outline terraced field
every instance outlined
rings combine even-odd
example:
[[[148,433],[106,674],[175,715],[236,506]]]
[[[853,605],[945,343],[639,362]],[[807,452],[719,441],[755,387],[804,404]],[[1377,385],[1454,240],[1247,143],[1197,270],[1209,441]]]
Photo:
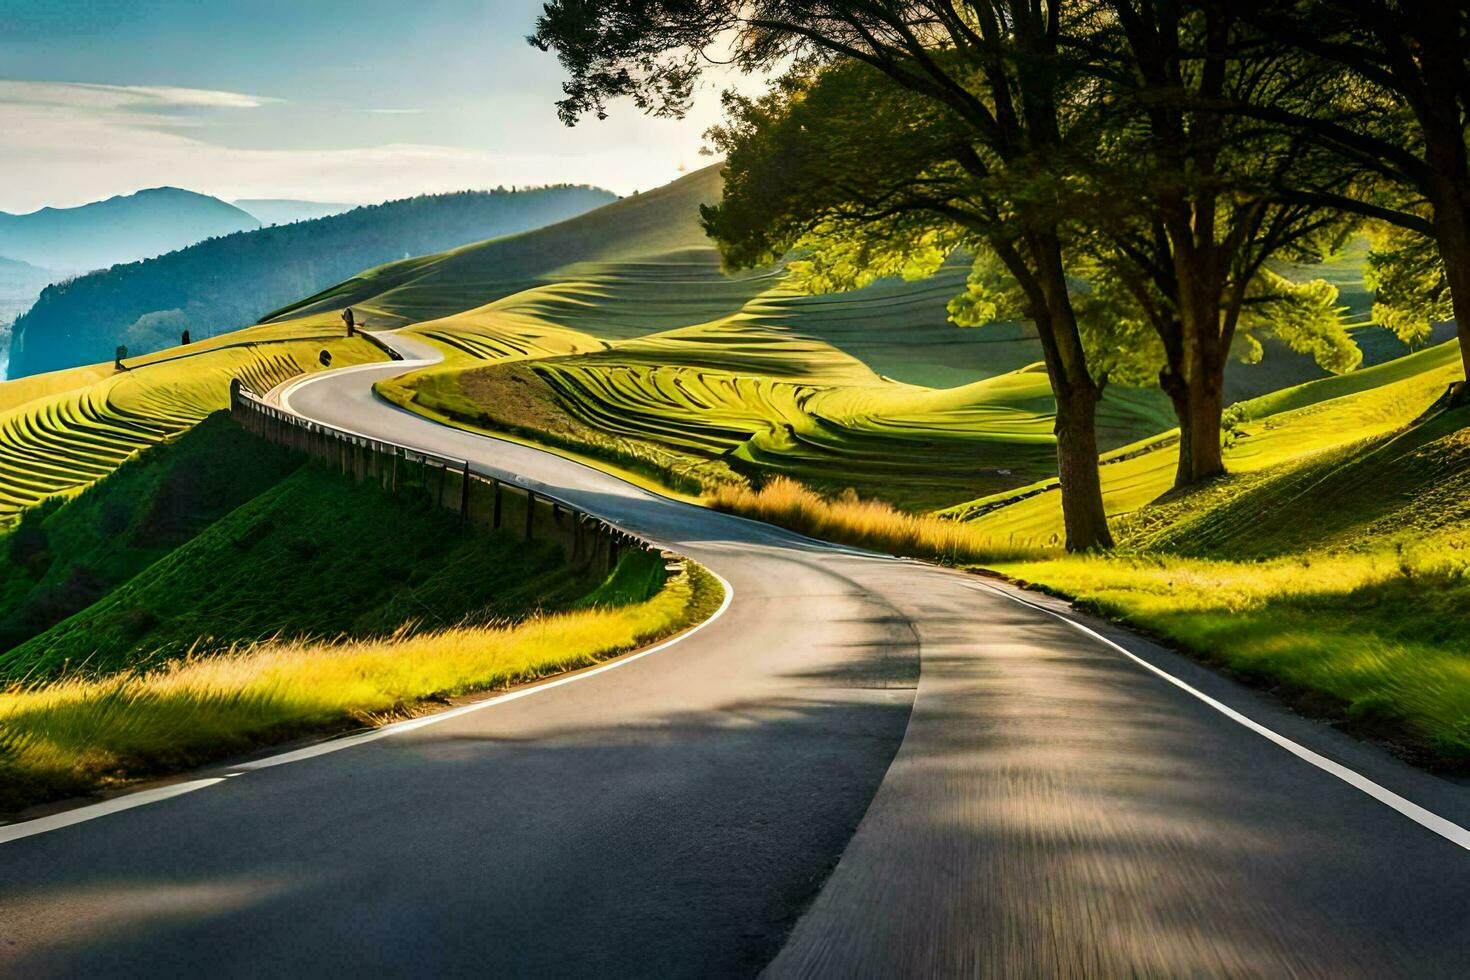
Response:
[[[1050,393],[1044,373],[1029,367],[953,388],[928,388],[883,378],[858,359],[820,341],[765,326],[756,318],[736,318],[620,343],[600,353],[533,362],[528,367],[547,383],[562,410],[598,430],[699,456],[722,458],[746,475],[781,473],[826,490],[852,489],[921,510],[955,500],[982,486],[1016,486],[1033,474],[1050,472],[1054,460]],[[1107,401],[1103,435],[1115,444],[1169,424],[1160,404],[1147,393],[1119,390]]]
[[[1246,474],[1308,459],[1351,444],[1378,438],[1408,425],[1425,412],[1452,382],[1462,379],[1457,343],[1448,341],[1431,348],[1340,377],[1321,379],[1240,403],[1241,417],[1225,453],[1230,471]],[[1047,544],[1058,542],[1061,528],[1060,495],[1052,479],[1019,489],[969,502],[942,512],[953,519],[977,521],[996,537]],[[1169,492],[1177,462],[1177,443],[1170,432],[1105,455],[1102,469],[1104,501],[1111,517],[1127,515]]]
[[[381,359],[382,353],[368,342],[328,333],[327,317],[288,325],[254,328],[128,362],[130,370],[118,373],[109,365],[90,366],[0,384],[0,526],[12,522],[19,511],[55,495],[73,493],[111,472],[132,454],[187,429],[213,411],[227,406],[230,380],[239,378],[255,390],[264,391],[297,374],[321,368],[317,358],[322,348],[331,349],[335,366]]]
[[[24,391],[0,385],[0,462],[7,467],[0,491],[0,516],[61,488],[80,486],[140,446],[176,431],[218,404],[229,377],[254,370],[261,384],[315,366],[313,343],[337,329],[338,310],[349,305],[372,327],[401,327],[444,351],[444,366],[382,389],[404,404],[601,457],[691,475],[692,485],[787,474],[825,491],[855,490],[915,510],[945,509],[959,518],[1005,513],[1005,534],[1046,540],[1054,533],[1052,403],[1034,336],[1021,323],[962,330],[948,323],[944,305],[960,289],[965,271],[961,261],[920,282],[884,281],[850,293],[811,297],[786,288],[779,267],[730,277],[697,223],[698,204],[720,196],[718,168],[713,168],[552,227],[375,268],[279,312],[253,332],[194,345],[118,379],[104,366],[23,381]],[[1098,418],[1109,507],[1126,513],[1167,489],[1174,461],[1167,433],[1174,422],[1161,393],[1111,385]],[[1238,470],[1267,465],[1275,425],[1330,445],[1336,416],[1324,416],[1318,433],[1306,419],[1262,421],[1288,404],[1274,401],[1241,426],[1229,460]],[[1300,270],[1339,279],[1372,361],[1400,354],[1369,323],[1357,255],[1333,267]],[[1288,352],[1272,351],[1263,365],[1233,368],[1232,387],[1238,394],[1270,391],[1320,373]],[[269,347],[229,348],[247,337]]]
[[[965,271],[961,263],[921,282],[882,282],[853,293],[821,297],[795,293],[784,286],[779,268],[728,277],[697,223],[698,203],[718,198],[720,177],[713,167],[668,186],[533,233],[376,268],[278,315],[286,327],[292,316],[323,315],[349,304],[376,326],[397,326],[440,347],[447,361],[431,375],[408,380],[417,391],[418,405],[447,416],[501,422],[501,430],[554,435],[558,446],[592,430],[581,445],[607,457],[667,460],[666,468],[688,469],[712,460],[748,474],[782,471],[829,490],[854,489],[924,509],[1023,484],[1052,472],[1051,402],[1034,338],[1023,325],[993,325],[982,330],[958,330],[946,320],[946,301],[961,289]],[[1103,438],[1110,448],[1165,428],[1170,423],[1162,396],[1116,388],[1104,409]],[[457,382],[455,372],[523,362],[551,394],[532,414],[562,412],[568,419],[552,433],[535,419],[508,415],[508,389],[481,375]],[[398,385],[383,388],[406,403],[415,393]]]

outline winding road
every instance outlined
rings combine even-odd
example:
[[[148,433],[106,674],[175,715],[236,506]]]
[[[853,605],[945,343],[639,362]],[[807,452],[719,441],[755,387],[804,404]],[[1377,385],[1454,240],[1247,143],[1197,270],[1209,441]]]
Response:
[[[334,425],[469,460],[476,469],[546,490],[704,563],[730,583],[729,605],[704,628],[655,650],[565,680],[381,731],[200,773],[165,788],[0,830],[0,973],[19,976],[503,975],[804,976],[1465,976],[1470,955],[1470,788],[1414,769],[1129,633],[1073,614],[1061,604],[953,571],[841,547],[669,500],[558,455],[437,425],[374,398],[371,383],[414,366],[414,361],[324,372],[283,395],[292,410]],[[434,358],[420,341],[389,335],[409,357]]]

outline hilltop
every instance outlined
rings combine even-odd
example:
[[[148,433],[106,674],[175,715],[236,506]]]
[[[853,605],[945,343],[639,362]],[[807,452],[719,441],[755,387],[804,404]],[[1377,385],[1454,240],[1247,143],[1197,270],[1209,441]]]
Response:
[[[262,225],[284,224],[330,216],[352,210],[360,206],[356,204],[307,201],[291,199],[244,199],[230,202],[235,206],[247,212],[259,220]]]
[[[81,272],[157,256],[212,237],[260,227],[260,221],[246,211],[211,196],[172,187],[159,187],[72,208],[45,208],[25,214],[0,213],[0,255],[63,272]]]
[[[134,355],[172,346],[186,329],[194,338],[209,337],[252,323],[263,313],[293,297],[308,294],[366,265],[556,222],[612,200],[611,193],[593,188],[568,186],[515,191],[467,192],[410,198],[324,218],[227,235],[145,261],[118,266],[46,288],[31,310],[15,323],[11,349],[12,378],[108,359],[120,343]]]

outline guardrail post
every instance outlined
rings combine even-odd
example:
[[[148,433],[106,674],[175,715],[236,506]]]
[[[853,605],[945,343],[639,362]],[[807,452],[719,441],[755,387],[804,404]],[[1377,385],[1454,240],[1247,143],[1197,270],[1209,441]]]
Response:
[[[504,508],[505,488],[499,478],[475,476],[468,461],[452,459],[349,433],[299,417],[266,404],[237,379],[231,379],[231,413],[247,431],[316,458],[360,482],[370,476],[397,494],[400,466],[412,466],[416,459],[419,470],[407,469],[404,474],[405,484],[433,495],[438,506],[453,510],[448,478],[449,466],[454,465],[462,478],[458,506],[462,524],[469,521],[473,507],[473,480],[489,480],[492,494],[490,526],[498,530],[506,527]],[[571,562],[581,567],[615,568],[625,546],[644,548],[646,543],[569,504],[547,496],[554,541],[569,548]],[[517,488],[525,494],[524,540],[534,540],[538,494],[527,488]],[[431,466],[439,469],[438,483],[432,487]],[[573,525],[565,537],[564,512]]]

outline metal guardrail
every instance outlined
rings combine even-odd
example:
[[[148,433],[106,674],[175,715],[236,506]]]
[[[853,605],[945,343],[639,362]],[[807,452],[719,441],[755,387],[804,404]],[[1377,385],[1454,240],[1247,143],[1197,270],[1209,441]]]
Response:
[[[657,544],[614,525],[557,496],[473,472],[470,461],[352,432],[300,416],[273,405],[235,379],[230,388],[231,416],[248,431],[284,447],[320,459],[361,483],[371,480],[394,495],[426,497],[439,506],[458,512],[462,521],[500,529],[518,529],[526,540],[552,540],[564,546],[573,565],[613,568],[622,549],[632,546],[655,554],[663,551]]]

